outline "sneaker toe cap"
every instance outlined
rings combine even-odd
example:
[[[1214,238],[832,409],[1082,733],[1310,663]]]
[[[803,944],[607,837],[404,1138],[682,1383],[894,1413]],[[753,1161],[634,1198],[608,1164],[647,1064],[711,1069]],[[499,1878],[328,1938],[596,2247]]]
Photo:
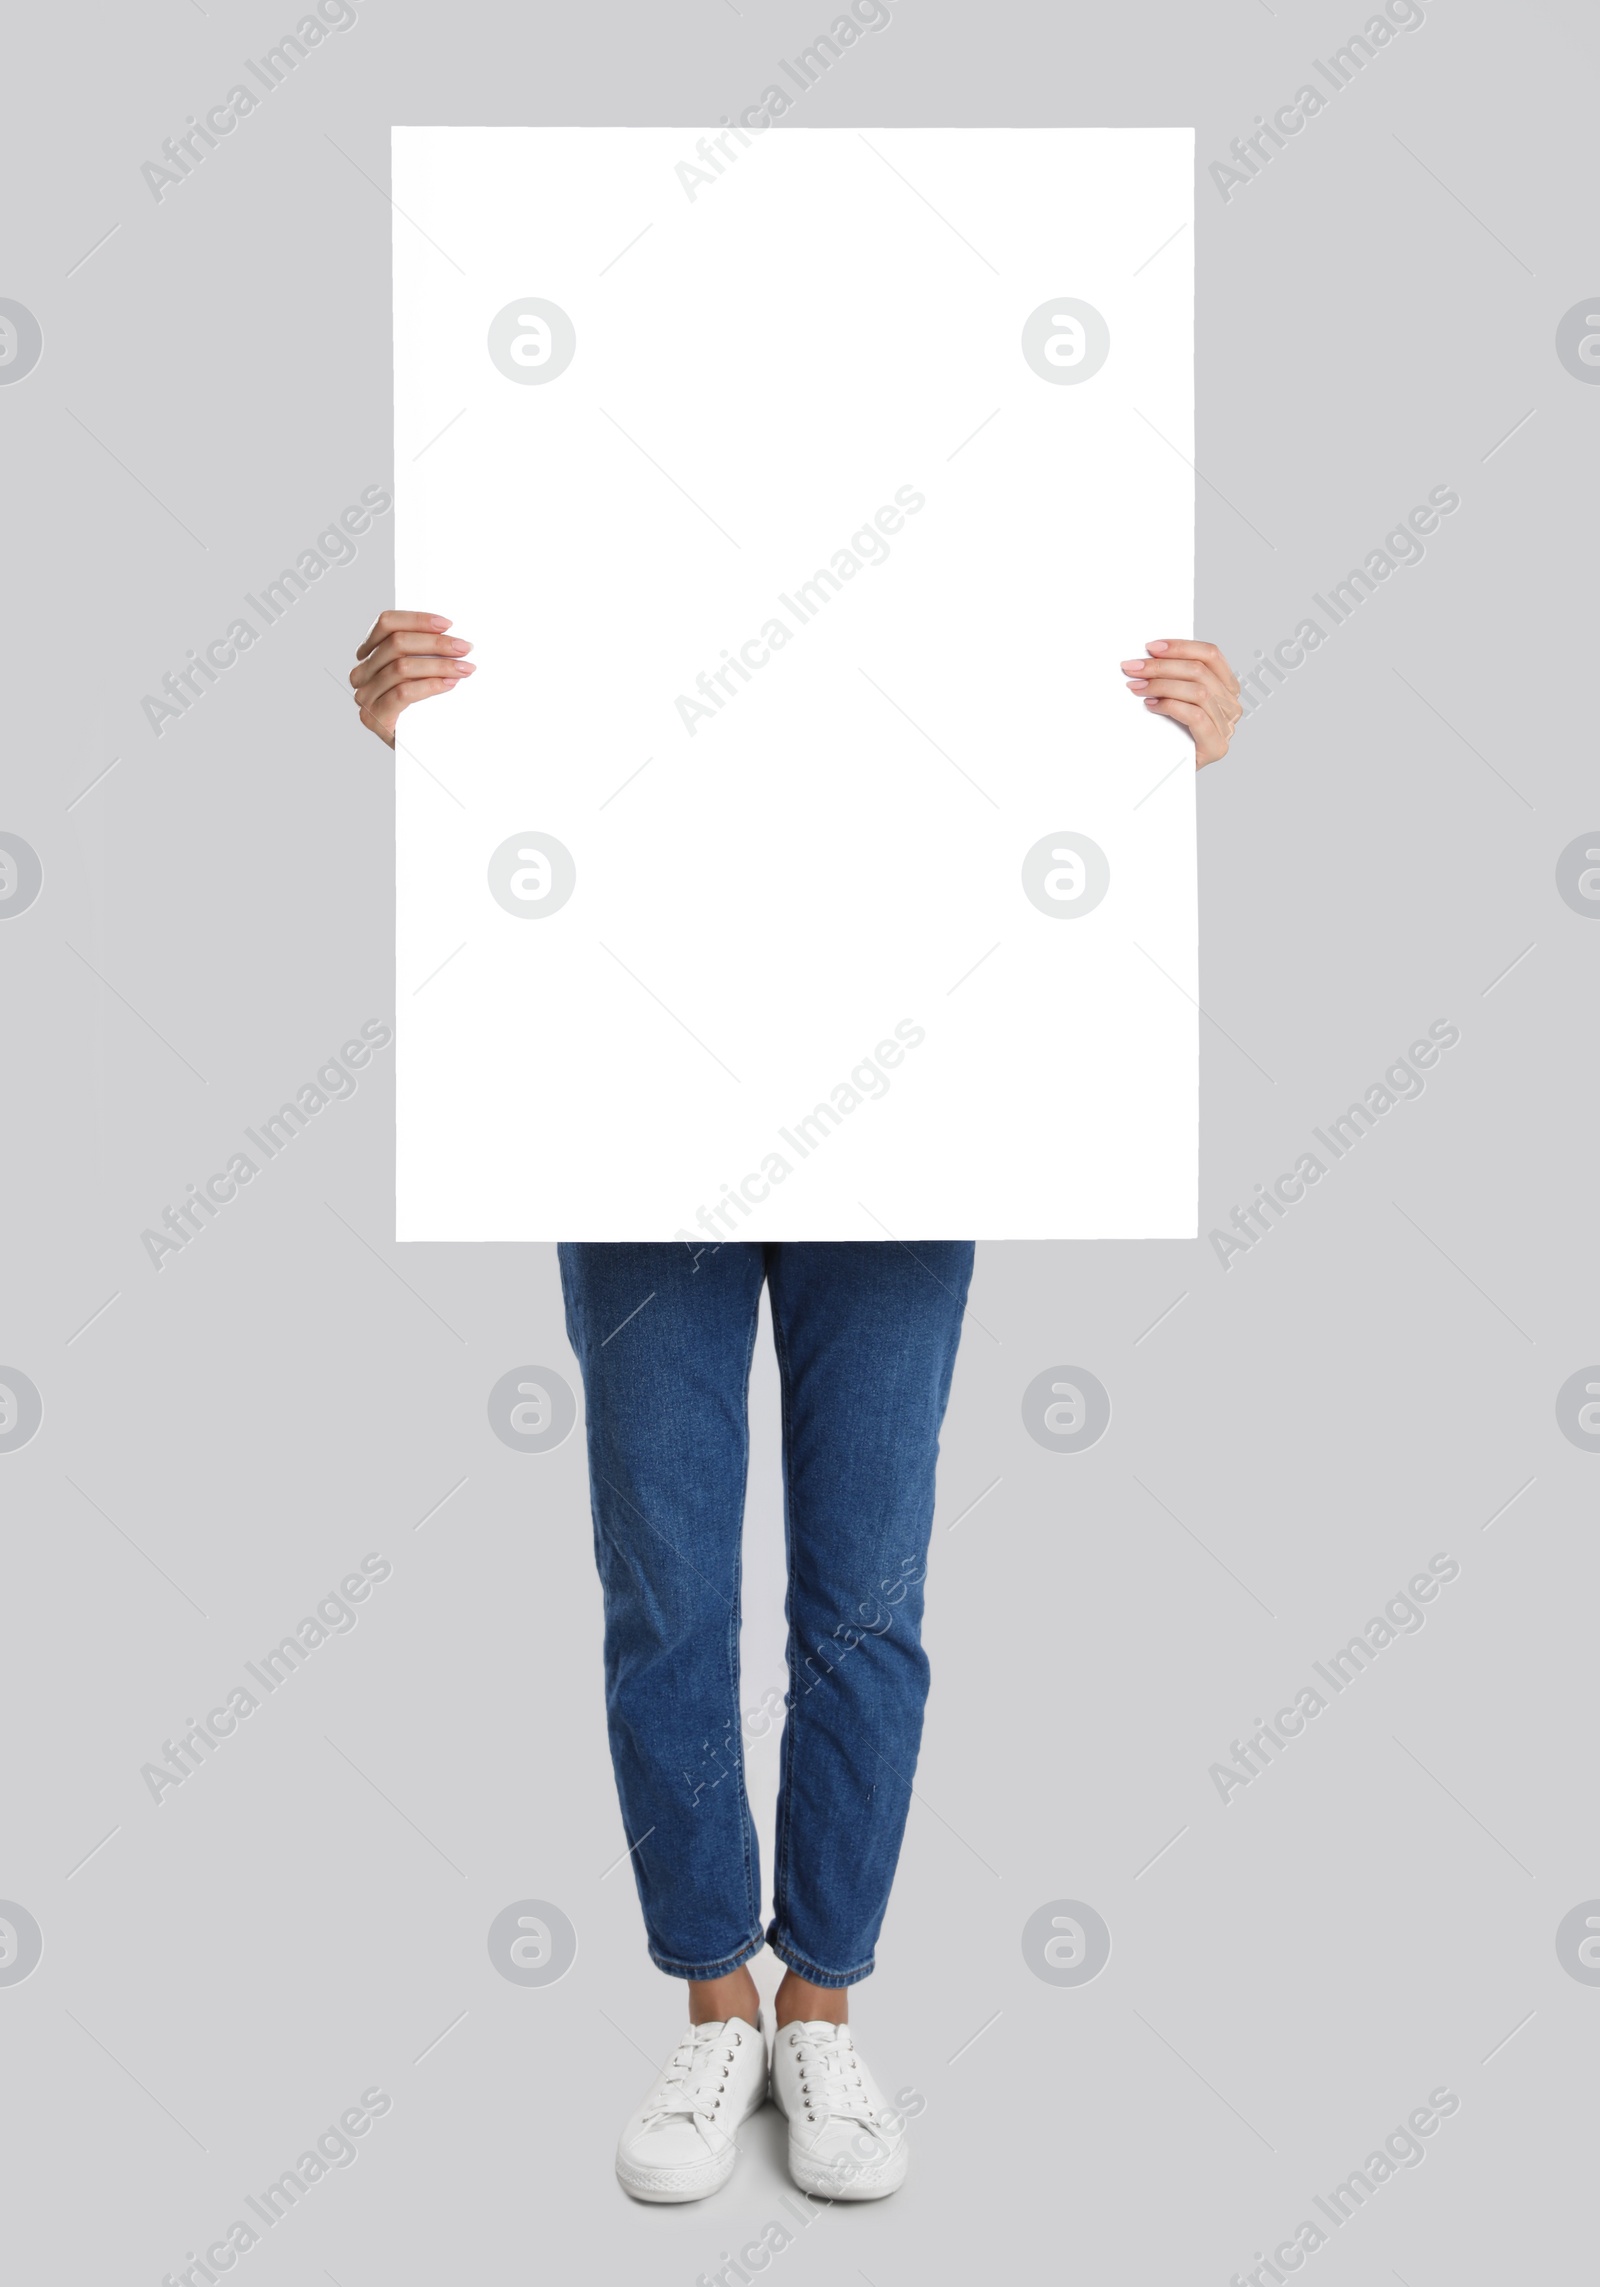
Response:
[[[817,2127],[802,2115],[792,2126],[791,2145],[794,2159],[819,2179],[825,2177],[837,2182],[846,2196],[851,2186],[863,2189],[901,2179],[906,2166],[907,2148],[904,2135],[895,2138],[851,2120],[831,2120]]]

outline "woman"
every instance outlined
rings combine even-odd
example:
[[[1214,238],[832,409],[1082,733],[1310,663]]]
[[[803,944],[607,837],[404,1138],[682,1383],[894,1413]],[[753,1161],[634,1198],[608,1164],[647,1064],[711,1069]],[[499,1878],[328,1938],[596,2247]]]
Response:
[[[689,1984],[689,2029],[618,2143],[618,2180],[641,2200],[687,2202],[719,2189],[734,2171],[738,2128],[771,2094],[789,2121],[789,2171],[803,2190],[850,2199],[881,2198],[903,2182],[909,2158],[903,2120],[884,2100],[848,2029],[848,1988],[870,1974],[909,1806],[929,1675],[919,1634],[937,1452],[974,1253],[971,1242],[565,1244],[558,1248],[569,1335],[583,1372],[595,1545],[604,1598],[606,1699],[614,1769],[652,1960]],[[738,1686],[740,1548],[747,1454],[746,1395],[763,1282],[768,1287],[783,1397],[789,1644],[772,1920],[761,1929],[759,1856],[743,1783]],[[361,645],[350,677],[362,723],[392,747],[398,716],[476,672],[446,617],[386,610]],[[1225,754],[1241,712],[1238,681],[1214,644],[1166,639],[1121,666],[1130,692],[1189,733],[1199,768]],[[750,1961],[765,1942],[783,1963],[771,2064]]]

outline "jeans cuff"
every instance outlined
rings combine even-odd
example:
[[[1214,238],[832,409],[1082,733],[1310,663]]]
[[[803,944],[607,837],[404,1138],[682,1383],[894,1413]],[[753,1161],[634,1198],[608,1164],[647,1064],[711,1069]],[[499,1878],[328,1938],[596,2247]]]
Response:
[[[688,1963],[663,1954],[652,1942],[647,1941],[650,1958],[657,1967],[669,1975],[694,1981],[708,1981],[727,1975],[753,1958],[762,1948],[764,1941],[759,1931],[733,1953],[719,1960],[708,1963]]]
[[[844,1988],[864,1979],[872,1973],[875,1963],[872,1955],[863,1963],[844,1971],[829,1970],[813,1962],[782,1936],[775,1919],[766,1932],[766,1945],[784,1965],[807,1982],[825,1988]]]

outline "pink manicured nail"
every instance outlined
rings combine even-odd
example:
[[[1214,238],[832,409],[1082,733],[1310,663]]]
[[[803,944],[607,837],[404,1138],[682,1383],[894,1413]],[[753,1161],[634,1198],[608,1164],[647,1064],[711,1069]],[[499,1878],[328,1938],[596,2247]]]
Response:
[[[1147,708],[1156,709],[1159,703],[1156,699],[1147,698],[1142,702]]]
[[[1168,640],[1149,641],[1146,646],[1147,652],[1158,655],[1166,652],[1170,647]]]
[[[1133,692],[1144,693],[1149,687],[1147,680],[1134,679],[1129,682],[1127,687]]]

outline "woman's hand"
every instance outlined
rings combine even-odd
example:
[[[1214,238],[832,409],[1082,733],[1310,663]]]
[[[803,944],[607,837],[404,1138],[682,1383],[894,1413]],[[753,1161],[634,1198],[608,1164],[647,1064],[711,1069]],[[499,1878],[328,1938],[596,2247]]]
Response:
[[[1197,769],[1225,755],[1242,713],[1239,682],[1219,648],[1212,643],[1174,639],[1153,641],[1145,645],[1149,657],[1121,662],[1128,689],[1143,700],[1147,708],[1175,719],[1193,738]]]
[[[363,724],[393,748],[395,723],[406,707],[452,688],[476,670],[465,657],[472,644],[447,633],[453,622],[439,615],[391,610],[381,613],[359,649],[350,680]],[[1211,643],[1165,638],[1146,644],[1147,657],[1121,662],[1128,688],[1151,710],[1178,720],[1194,741],[1197,769],[1225,755],[1242,712],[1238,681],[1221,651]]]
[[[469,642],[448,636],[451,620],[435,614],[391,610],[381,613],[357,653],[357,663],[349,676],[362,723],[392,748],[395,744],[395,724],[406,707],[452,688],[476,670],[462,656],[473,648]]]

